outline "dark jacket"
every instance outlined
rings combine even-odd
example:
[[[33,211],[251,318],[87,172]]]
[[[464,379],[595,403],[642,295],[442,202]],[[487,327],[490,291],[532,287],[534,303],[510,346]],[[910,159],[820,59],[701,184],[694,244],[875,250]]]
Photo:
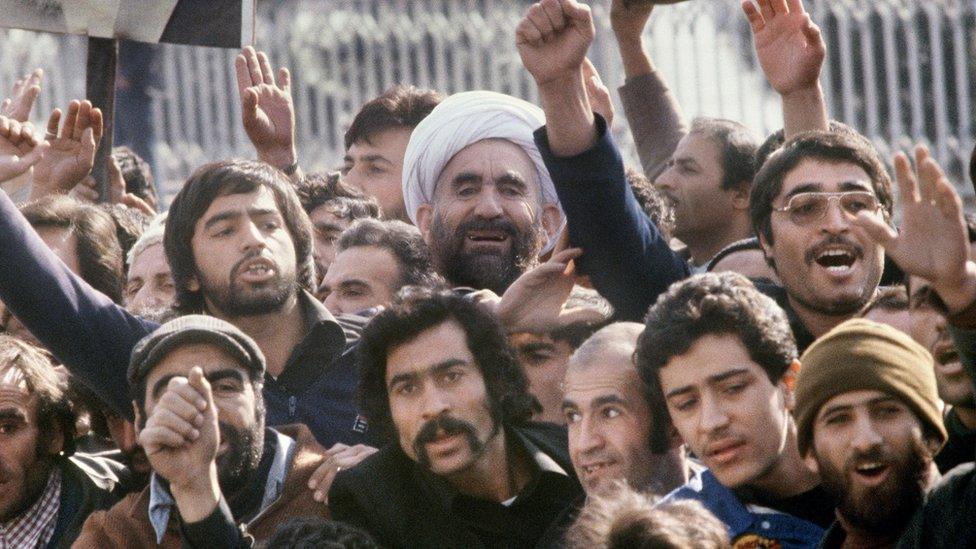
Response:
[[[524,447],[533,446],[554,461],[566,474],[538,472],[509,509],[497,503],[459,496],[450,499],[451,490],[445,481],[424,470],[401,450],[399,444],[392,443],[357,466],[336,476],[328,495],[333,518],[365,530],[381,545],[387,547],[457,547],[474,548],[492,546],[519,547],[560,546],[565,521],[574,516],[566,511],[582,494],[568,455],[565,427],[545,423],[531,423],[515,427],[505,427],[510,440],[521,440]],[[517,505],[533,505],[510,513]]]
[[[126,372],[132,348],[141,338],[155,329],[157,324],[132,315],[71,272],[47,247],[5,193],[0,193],[0,299],[36,338],[42,342],[71,373],[81,379],[120,415],[131,420],[133,416]],[[300,422],[307,424],[321,444],[328,447],[337,442],[352,444],[366,442],[366,426],[355,400],[358,377],[354,354],[358,336],[354,329],[345,330],[312,295],[302,291],[299,295],[310,331],[292,353],[283,372],[277,379],[266,376],[263,393],[267,411],[267,422],[270,426]]]
[[[109,460],[84,454],[78,454],[70,458],[61,460],[58,465],[62,474],[61,492],[58,513],[54,533],[46,547],[49,549],[70,547],[78,536],[86,519],[91,513],[110,507],[118,501],[122,495],[118,481],[122,466]]]
[[[584,249],[584,255],[576,261],[580,273],[589,275],[595,289],[613,305],[618,320],[642,322],[649,308],[670,285],[691,275],[687,261],[673,250],[654,224],[641,209],[626,180],[622,158],[601,117],[596,115],[599,139],[592,148],[576,156],[568,158],[555,157],[549,148],[545,126],[534,133],[535,141],[550,172],[561,204],[566,215],[571,245]],[[767,282],[757,284],[758,289],[775,300],[787,312],[800,353],[813,341],[813,337],[792,311],[783,288]]]

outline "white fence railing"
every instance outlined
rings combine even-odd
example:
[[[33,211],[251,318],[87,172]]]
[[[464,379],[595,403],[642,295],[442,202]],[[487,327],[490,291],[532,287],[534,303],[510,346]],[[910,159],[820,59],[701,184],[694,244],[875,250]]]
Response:
[[[342,133],[359,106],[396,82],[436,88],[446,93],[483,87],[535,100],[536,93],[514,50],[513,30],[529,2],[513,0],[286,0],[261,2],[256,44],[270,53],[274,64],[292,68],[298,121],[298,138],[303,164],[310,168],[334,168],[342,155]],[[885,156],[919,141],[929,145],[969,198],[973,194],[964,170],[974,143],[976,92],[976,0],[807,0],[808,8],[828,39],[829,57],[822,79],[832,117],[851,124],[871,138]],[[736,2],[725,0],[695,0],[683,4],[656,8],[648,32],[650,54],[675,91],[687,116],[708,115],[738,119],[763,136],[781,126],[779,104],[757,67],[747,25]],[[240,111],[233,72],[234,51],[164,45],[161,49],[160,88],[153,93],[153,132],[156,139],[156,169],[168,195],[190,170],[208,159],[253,155],[239,122]],[[14,77],[37,65],[49,74],[36,116],[83,94],[84,39],[13,31],[0,32],[0,85],[7,90]],[[598,30],[590,56],[611,89],[623,83],[622,69],[609,24],[609,0],[593,1]],[[617,136],[630,160],[637,161],[623,116],[618,116]]]

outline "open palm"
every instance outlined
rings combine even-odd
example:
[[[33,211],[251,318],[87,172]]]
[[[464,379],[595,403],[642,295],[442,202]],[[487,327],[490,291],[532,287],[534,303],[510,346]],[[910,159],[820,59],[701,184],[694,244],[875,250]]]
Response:
[[[761,66],[771,86],[782,96],[817,83],[826,52],[826,47],[819,30],[804,9],[801,0],[758,0],[759,10],[748,0],[744,0],[742,6],[748,18],[753,32],[755,49]]]

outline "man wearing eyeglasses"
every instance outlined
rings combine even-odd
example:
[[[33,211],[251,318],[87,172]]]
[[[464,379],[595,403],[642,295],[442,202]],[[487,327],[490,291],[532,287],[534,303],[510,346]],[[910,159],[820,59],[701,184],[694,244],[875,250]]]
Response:
[[[890,178],[870,143],[856,134],[812,132],[791,141],[771,157],[757,175],[750,201],[750,218],[769,262],[777,272],[783,287],[763,285],[760,289],[775,299],[787,312],[799,347],[804,348],[818,336],[851,317],[872,298],[880,281],[884,262],[884,250],[856,225],[855,218],[863,212],[889,221],[893,204]]]

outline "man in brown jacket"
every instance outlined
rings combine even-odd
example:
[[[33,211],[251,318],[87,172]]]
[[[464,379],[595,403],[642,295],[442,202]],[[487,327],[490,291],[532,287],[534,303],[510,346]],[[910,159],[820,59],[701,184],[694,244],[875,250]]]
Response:
[[[299,516],[328,514],[326,508],[313,500],[313,492],[307,489],[309,478],[327,454],[304,425],[265,429],[261,388],[265,367],[263,356],[254,341],[231,324],[209,316],[188,315],[164,324],[135,347],[127,375],[133,392],[137,431],[153,469],[150,485],[140,493],[131,494],[109,510],[93,514],[86,523],[75,547],[162,547],[236,545],[242,539],[241,529],[258,540],[268,539],[283,519]]]

